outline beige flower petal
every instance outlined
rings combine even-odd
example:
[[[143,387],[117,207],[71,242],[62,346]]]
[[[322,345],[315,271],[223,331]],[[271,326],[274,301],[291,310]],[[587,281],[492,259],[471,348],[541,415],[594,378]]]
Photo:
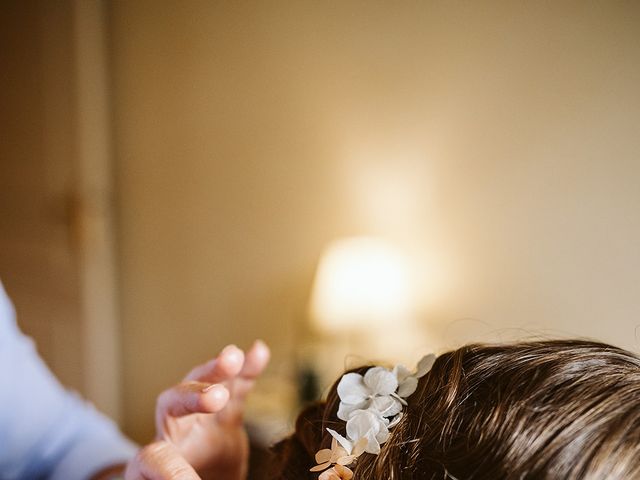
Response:
[[[346,456],[343,456],[337,459],[336,464],[340,465],[347,466],[354,462],[354,461],[357,457],[354,455],[350,455]]]
[[[364,451],[368,443],[367,439],[365,438],[361,438],[354,446],[352,454],[357,457],[361,455]]]
[[[315,472],[324,470],[331,466],[331,462],[325,462],[325,463],[317,465],[311,468],[310,471]]]
[[[318,480],[341,480],[341,478],[332,467],[331,469],[327,470],[320,474]]]
[[[316,453],[315,458],[317,464],[318,462],[318,464],[330,461],[330,460],[332,456],[332,450],[326,449],[321,449]]]
[[[343,480],[349,480],[353,477],[353,473],[348,467],[340,465],[336,465],[334,468],[335,472],[338,474],[340,479]]]
[[[337,459],[348,455],[348,453],[345,449],[340,446],[335,446],[337,447],[332,450],[330,460],[332,463],[336,463]]]

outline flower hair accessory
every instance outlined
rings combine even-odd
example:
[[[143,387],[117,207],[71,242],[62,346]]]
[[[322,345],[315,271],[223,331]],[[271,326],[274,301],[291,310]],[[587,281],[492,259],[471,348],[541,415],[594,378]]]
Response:
[[[401,420],[403,407],[407,405],[406,399],[417,390],[418,379],[427,374],[435,362],[435,355],[430,354],[420,360],[414,373],[399,364],[391,370],[377,366],[368,369],[364,376],[356,373],[348,373],[342,376],[337,388],[340,401],[337,417],[346,422],[346,437],[331,429],[326,429],[333,438],[331,448],[318,451],[315,456],[317,464],[309,470],[321,473],[318,480],[350,480],[354,474],[348,467],[363,453],[379,454],[381,444],[386,442],[390,434],[389,430]]]

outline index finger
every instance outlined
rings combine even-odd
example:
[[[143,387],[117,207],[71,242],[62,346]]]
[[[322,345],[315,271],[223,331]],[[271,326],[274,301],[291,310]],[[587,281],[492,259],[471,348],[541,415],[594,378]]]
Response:
[[[217,384],[210,384],[199,382],[185,382],[166,390],[158,396],[157,405],[157,412],[161,420],[167,416],[178,417],[196,413],[214,413],[223,409],[226,405],[229,399],[229,392],[223,385]]]

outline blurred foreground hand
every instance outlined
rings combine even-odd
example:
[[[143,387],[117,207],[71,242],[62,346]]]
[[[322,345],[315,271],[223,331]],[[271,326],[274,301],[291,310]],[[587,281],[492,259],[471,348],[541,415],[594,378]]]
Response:
[[[155,442],[143,448],[129,464],[125,476],[125,480],[159,480],[172,479],[189,480],[201,478],[207,480],[242,480],[246,478],[248,468],[249,440],[243,425],[245,399],[254,386],[256,378],[261,374],[269,361],[270,353],[268,348],[262,341],[256,341],[246,354],[234,345],[226,346],[217,357],[193,369],[181,383],[163,392],[158,398],[156,410],[156,423],[157,437]]]

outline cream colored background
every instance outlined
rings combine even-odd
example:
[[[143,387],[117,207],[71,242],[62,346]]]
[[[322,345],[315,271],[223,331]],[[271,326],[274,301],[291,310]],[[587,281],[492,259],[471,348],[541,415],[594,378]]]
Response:
[[[369,232],[389,237],[411,251],[420,280],[421,320],[436,348],[457,345],[461,340],[503,338],[539,333],[592,336],[637,350],[640,301],[640,9],[634,3],[534,2],[190,2],[124,1],[111,4],[113,77],[120,214],[120,263],[125,349],[125,414],[130,432],[148,432],[153,393],[229,341],[245,345],[258,335],[274,346],[276,366],[289,360],[294,344],[294,323],[303,320],[307,292],[320,250],[331,238]]]
[[[113,206],[116,212],[118,286],[121,322],[124,429],[140,441],[151,436],[153,402],[158,392],[230,341],[243,345],[260,336],[273,346],[275,358],[262,392],[279,391],[293,372],[315,266],[324,244],[337,237],[371,233],[389,238],[410,253],[418,286],[420,343],[436,351],[465,341],[518,338],[537,334],[591,336],[639,351],[636,329],[640,322],[640,11],[637,2],[227,1],[95,1],[85,3],[101,7],[108,60],[102,79],[109,79],[106,101],[98,91],[98,122],[82,123],[90,145],[110,145],[116,191]],[[83,135],[83,128],[66,131],[64,110],[75,107],[71,99],[60,106],[53,102],[38,114],[73,138]],[[90,395],[97,376],[82,382],[69,353],[52,366]],[[78,90],[101,76],[77,67]],[[100,39],[75,36],[76,46],[92,45],[100,53]],[[86,98],[75,120],[95,114]],[[65,4],[82,19],[81,2],[68,0]],[[83,338],[75,328],[66,348],[79,348],[72,339]],[[45,74],[42,78],[55,87],[62,77]],[[88,60],[91,50],[78,50],[73,58]],[[23,111],[15,100],[5,118]],[[395,332],[383,339],[391,346],[400,335]],[[110,114],[112,130],[100,122]],[[61,65],[70,60],[56,50]],[[81,144],[71,154],[82,157]],[[31,2],[41,10],[47,2]]]

